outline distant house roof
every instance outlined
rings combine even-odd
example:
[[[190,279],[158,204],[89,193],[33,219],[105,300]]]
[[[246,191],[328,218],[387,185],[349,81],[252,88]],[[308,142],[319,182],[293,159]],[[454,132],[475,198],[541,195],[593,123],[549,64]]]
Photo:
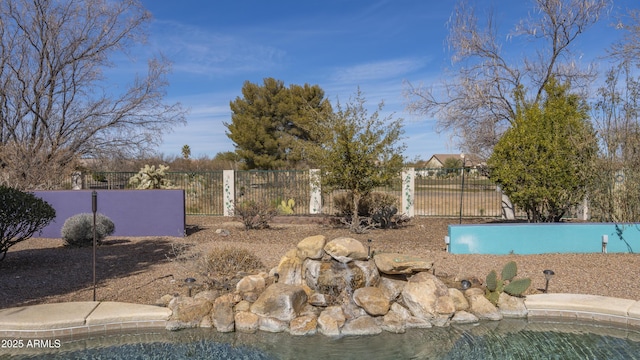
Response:
[[[443,167],[444,163],[449,159],[461,160],[461,154],[435,154],[427,161],[426,166],[428,168],[438,168]],[[474,154],[465,154],[465,167],[475,167],[484,164],[484,161],[478,156]]]

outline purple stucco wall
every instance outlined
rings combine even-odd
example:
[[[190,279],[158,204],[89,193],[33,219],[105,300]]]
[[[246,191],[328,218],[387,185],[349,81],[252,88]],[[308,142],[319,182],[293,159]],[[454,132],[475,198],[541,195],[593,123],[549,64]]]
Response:
[[[97,190],[97,212],[107,216],[114,222],[116,230],[112,236],[184,236],[185,226],[185,202],[183,190]],[[48,202],[56,211],[56,218],[44,229],[40,235],[36,234],[34,236],[57,238],[61,237],[60,231],[66,219],[76,214],[92,212],[92,190],[69,190],[67,191],[33,191],[35,195]]]

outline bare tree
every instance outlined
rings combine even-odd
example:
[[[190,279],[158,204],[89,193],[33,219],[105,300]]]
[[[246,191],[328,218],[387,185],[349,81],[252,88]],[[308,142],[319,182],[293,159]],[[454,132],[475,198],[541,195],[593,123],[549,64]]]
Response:
[[[137,0],[2,0],[0,7],[0,183],[23,188],[40,188],[53,186],[56,176],[64,175],[79,157],[109,154],[130,155],[152,149],[161,138],[162,134],[178,123],[184,122],[184,112],[179,104],[167,105],[163,101],[166,77],[171,65],[161,57],[148,60],[148,73],[136,76],[124,90],[118,91],[118,85],[109,82],[104,73],[105,69],[114,66],[113,59],[145,39],[144,26],[150,21],[150,15]]]
[[[408,109],[415,113],[437,117],[439,130],[452,130],[459,139],[462,149],[487,156],[502,134],[511,124],[515,116],[514,90],[521,88],[529,101],[539,101],[544,88],[552,77],[575,88],[585,86],[594,75],[590,68],[582,69],[573,60],[571,46],[579,35],[598,20],[609,4],[609,0],[534,0],[535,8],[528,18],[519,22],[513,31],[503,38],[509,39],[522,38],[527,41],[527,49],[539,49],[534,52],[524,50],[521,58],[509,58],[502,49],[507,43],[500,43],[496,23],[491,12],[487,17],[487,25],[481,26],[473,8],[469,7],[466,0],[458,2],[449,24],[450,32],[447,41],[452,51],[453,68],[447,73],[441,86],[435,87],[415,86],[407,82],[406,94],[409,99]]]
[[[596,168],[593,172],[594,178],[590,195],[592,215],[597,220],[620,222],[637,222],[640,218],[640,159],[637,155],[640,151],[640,77],[638,77],[637,67],[640,63],[640,10],[630,10],[617,23],[616,28],[622,31],[623,37],[611,47],[610,54],[615,63],[607,73],[604,85],[598,89],[597,100],[593,105],[592,117],[599,137],[600,147],[600,158]]]

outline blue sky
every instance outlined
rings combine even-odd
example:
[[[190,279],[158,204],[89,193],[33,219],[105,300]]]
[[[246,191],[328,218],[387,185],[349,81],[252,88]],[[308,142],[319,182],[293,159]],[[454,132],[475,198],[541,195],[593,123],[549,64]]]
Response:
[[[450,66],[450,57],[445,41],[448,32],[447,23],[454,7],[454,1],[396,0],[369,1],[365,0],[334,0],[312,1],[288,0],[260,1],[254,0],[218,1],[186,0],[142,0],[143,5],[155,16],[149,31],[148,46],[151,51],[160,51],[173,62],[173,72],[169,75],[168,102],[180,102],[190,110],[187,125],[178,127],[164,137],[159,153],[178,156],[183,145],[189,144],[194,158],[204,155],[212,157],[218,152],[234,150],[233,143],[226,137],[223,122],[230,122],[229,102],[240,96],[244,80],[259,84],[265,77],[272,77],[290,84],[318,84],[333,104],[338,100],[345,103],[359,86],[367,99],[368,105],[372,112],[382,99],[385,103],[385,115],[391,113],[405,121],[406,156],[410,160],[418,157],[426,160],[434,153],[459,153],[448,133],[436,134],[434,119],[405,112],[406,99],[402,96],[403,82],[437,84],[445,67]],[[487,0],[475,2],[480,13],[492,7],[501,28],[509,29],[531,9],[531,1]],[[588,32],[581,43],[581,54],[588,58],[601,55],[611,39],[610,20],[605,20],[595,29]],[[634,1],[616,1],[615,7],[637,6]]]

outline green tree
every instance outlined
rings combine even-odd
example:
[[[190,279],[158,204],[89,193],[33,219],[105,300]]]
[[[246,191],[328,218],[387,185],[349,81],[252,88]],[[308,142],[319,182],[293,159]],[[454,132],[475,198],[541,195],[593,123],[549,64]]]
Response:
[[[597,154],[597,143],[594,132],[588,117],[588,106],[579,96],[568,93],[568,85],[559,85],[554,78],[544,87],[545,95],[542,101],[527,103],[522,92],[516,91],[517,111],[514,125],[508,129],[495,147],[492,155],[488,161],[490,177],[499,184],[514,204],[525,210],[530,222],[558,222],[569,208],[581,202],[586,195],[593,163]]]
[[[244,83],[242,90],[242,97],[238,97],[230,103],[232,112],[231,123],[224,123],[228,130],[227,135],[235,144],[237,153],[244,161],[244,166],[248,169],[275,169],[287,167],[295,167],[307,160],[302,152],[304,142],[313,142],[318,140],[308,130],[313,122],[327,118],[332,110],[329,102],[324,96],[324,91],[317,85],[291,85],[287,88],[282,81],[271,78],[264,78],[262,86],[248,81]]]
[[[13,188],[0,185],[0,222],[0,261],[4,259],[9,248],[14,245],[29,238],[35,233],[40,231],[50,223],[55,218],[56,214],[55,210],[45,201],[37,197],[31,193],[27,193]]]
[[[315,128],[322,137],[321,145],[308,152],[322,168],[322,186],[328,190],[341,189],[349,191],[353,200],[353,215],[351,220],[350,229],[356,233],[362,230],[358,213],[358,209],[361,198],[371,192],[374,188],[390,184],[393,179],[398,177],[403,165],[403,158],[402,153],[406,147],[404,143],[399,143],[403,134],[402,119],[393,119],[392,115],[381,118],[380,114],[384,104],[380,103],[377,110],[369,116],[365,105],[366,101],[359,88],[356,94],[345,106],[337,105],[337,112],[330,117],[328,121]]]

